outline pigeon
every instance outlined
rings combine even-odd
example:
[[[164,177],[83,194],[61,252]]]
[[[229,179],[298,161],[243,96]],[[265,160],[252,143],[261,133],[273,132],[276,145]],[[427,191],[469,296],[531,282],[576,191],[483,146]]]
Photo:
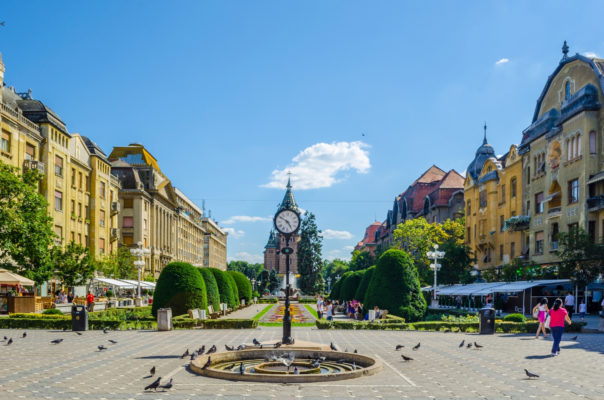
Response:
[[[331,350],[336,351],[337,351],[337,347],[332,343],[334,342],[331,342],[330,345]]]
[[[573,341],[577,341],[578,336],[574,336],[574,337],[569,340]]]
[[[231,364],[224,369],[226,370],[232,370],[235,366],[234,362],[233,364]]]
[[[198,354],[196,351],[192,353],[190,357],[191,362],[192,361],[196,359],[198,355]]]
[[[255,337],[253,340],[253,344],[256,346],[260,346],[261,344]]]
[[[417,345],[412,348],[412,350],[418,350],[420,347],[421,343],[418,343]]]
[[[274,348],[278,348],[281,347],[282,343],[281,342],[277,342],[274,344]]]
[[[474,342],[474,346],[478,349],[485,347],[482,345],[480,345],[476,342]]]
[[[461,340],[463,341],[459,344],[459,348],[463,347],[465,343],[465,340]]]
[[[406,355],[401,354],[401,358],[402,357],[404,361],[412,361],[413,359],[413,358],[405,356]]]
[[[83,335],[82,334],[81,332],[75,331],[75,333],[79,336]]]
[[[102,345],[98,345],[100,346],[97,346],[99,351],[102,351],[108,349],[104,346]]]
[[[319,368],[320,366],[320,362],[317,360],[315,360],[312,365],[314,369],[315,368]]]
[[[448,333],[452,331],[450,330],[452,329],[448,328],[444,330],[444,333]]]
[[[293,338],[291,338],[291,340],[289,344],[291,345],[295,344],[295,339]]]
[[[317,359],[320,360],[322,362],[323,362],[327,359],[326,358],[325,356],[321,356]]]
[[[348,350],[346,346],[344,352],[348,352]]]
[[[210,366],[211,364],[211,357],[208,356],[207,362],[204,365],[201,369],[204,370]]]
[[[295,375],[299,375],[300,373],[300,372],[296,366],[294,369],[294,373]]]
[[[110,333],[109,332],[108,328],[104,328],[103,331],[104,334]]]
[[[358,354],[358,353],[357,349],[354,349],[354,353],[357,354]]]
[[[356,364],[353,360],[352,367],[353,368],[351,369],[356,370]]]
[[[150,371],[151,378],[152,377],[154,376],[156,371],[156,367],[154,366],[153,366]]]
[[[347,360],[345,359],[340,359],[336,361],[338,362],[336,363],[342,364],[347,362]]]
[[[5,335],[3,340],[7,340],[9,338],[6,336]]]
[[[61,338],[57,339],[54,340],[50,342],[53,344],[58,344],[62,342],[64,340]]]
[[[156,391],[159,386],[161,378],[162,377],[158,377],[157,380],[150,384],[143,389],[146,391],[152,389],[153,389]]]
[[[11,338],[10,338],[7,343],[6,345],[8,346],[9,345],[13,343],[13,339]]]
[[[159,387],[165,390],[168,390],[172,388],[173,386],[173,380],[171,377],[170,380],[167,384],[163,385],[162,385]]]
[[[468,349],[472,347],[472,343],[470,343],[472,342],[468,343],[466,347],[468,348]]]
[[[242,344],[238,346],[236,350],[238,351],[243,350],[247,347],[246,346],[245,344]]]
[[[217,349],[215,345],[213,345],[207,352],[206,354],[211,354],[217,351]]]
[[[26,338],[27,334],[25,331],[22,336],[22,338]]]
[[[397,351],[404,347],[404,345],[398,344],[395,349]]]
[[[245,371],[246,368],[245,367],[243,363],[244,362],[241,362],[239,367],[239,371],[240,375],[243,375]]]
[[[231,347],[225,344],[225,349],[228,351],[233,351],[234,349],[234,347]]]
[[[524,369],[524,370],[526,374],[529,379],[534,378],[539,378],[539,375],[529,372],[527,369]]]
[[[201,345],[203,346],[200,348],[199,347],[198,353],[199,355],[203,355],[205,351],[205,345]]]
[[[263,349],[263,345],[261,343],[259,346],[260,349]]]
[[[182,354],[181,359],[185,358],[185,357],[189,356],[189,349],[187,349],[183,355]]]
[[[114,340],[110,339],[108,341],[113,344],[117,344],[118,342]]]

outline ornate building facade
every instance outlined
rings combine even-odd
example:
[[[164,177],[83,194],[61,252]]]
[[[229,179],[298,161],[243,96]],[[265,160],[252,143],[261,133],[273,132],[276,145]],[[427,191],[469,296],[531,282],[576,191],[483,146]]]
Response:
[[[264,256],[264,266],[268,271],[275,270],[280,277],[284,278],[286,269],[286,256],[279,251],[287,245],[295,250],[290,257],[290,271],[294,274],[298,274],[297,261],[297,244],[299,240],[299,234],[292,234],[288,245],[283,235],[271,229],[268,241],[265,247]],[[299,210],[293,194],[290,180],[288,180],[286,191],[283,200],[278,207],[278,211],[282,209],[287,208]]]

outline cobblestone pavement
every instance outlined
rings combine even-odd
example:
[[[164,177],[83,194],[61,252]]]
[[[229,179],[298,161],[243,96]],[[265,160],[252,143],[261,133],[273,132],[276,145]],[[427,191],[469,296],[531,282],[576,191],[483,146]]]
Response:
[[[534,340],[531,335],[499,335],[483,336],[471,334],[402,331],[330,331],[307,328],[293,328],[295,339],[328,343],[332,341],[341,348],[378,358],[384,363],[384,370],[373,376],[346,381],[289,385],[243,383],[217,380],[198,376],[187,370],[188,361],[179,357],[185,350],[215,344],[222,350],[225,343],[237,344],[250,342],[255,337],[262,341],[280,339],[280,328],[260,328],[256,330],[186,330],[166,332],[136,331],[111,332],[89,331],[79,336],[72,332],[31,330],[23,340],[21,330],[0,330],[0,336],[12,337],[14,342],[10,347],[0,342],[0,399],[188,399],[203,398],[226,399],[296,399],[301,398],[322,399],[380,399],[384,398],[493,399],[604,399],[604,334],[580,334],[577,341],[563,341],[561,356],[550,358],[551,340]],[[164,380],[174,377],[174,389],[164,393],[143,392],[143,387],[152,381],[145,377],[152,366],[156,366],[158,375]],[[462,339],[486,346],[479,350],[457,347]],[[541,375],[540,379],[526,380],[523,368]],[[403,362],[400,353],[413,357],[415,361]],[[49,342],[57,338],[65,338],[61,344],[54,345]],[[97,345],[105,344],[109,350],[98,352]],[[397,343],[405,346],[401,352],[393,351]],[[419,342],[422,346],[416,352],[410,349]],[[117,340],[117,344],[109,344],[108,339]]]

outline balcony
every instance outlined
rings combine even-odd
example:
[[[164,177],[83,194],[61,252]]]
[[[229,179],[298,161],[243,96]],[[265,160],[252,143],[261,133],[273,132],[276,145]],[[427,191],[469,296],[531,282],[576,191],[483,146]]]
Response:
[[[561,212],[561,207],[559,206],[557,207],[552,207],[548,209],[548,215],[556,214],[560,214]]]
[[[113,238],[117,238],[119,237],[120,229],[118,228],[111,228],[111,237]]]
[[[45,165],[43,162],[34,160],[24,160],[23,165],[23,169],[24,171],[29,170],[34,170],[34,169],[43,174],[45,173]]]
[[[527,215],[522,215],[518,216],[514,216],[508,219],[504,222],[504,226],[503,230],[512,232],[525,230],[529,229],[530,223],[530,217]]]
[[[120,211],[120,203],[118,202],[112,202],[111,205],[111,215],[114,215],[119,213]]]
[[[591,211],[596,211],[604,208],[604,195],[599,195],[592,197],[588,198],[587,202],[588,210]]]

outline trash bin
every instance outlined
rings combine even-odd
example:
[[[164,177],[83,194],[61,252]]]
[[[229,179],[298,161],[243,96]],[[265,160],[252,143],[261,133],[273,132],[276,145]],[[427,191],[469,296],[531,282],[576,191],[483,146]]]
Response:
[[[81,305],[73,305],[71,310],[72,324],[72,331],[84,331],[88,330],[88,312],[85,306]]]
[[[479,310],[480,317],[479,322],[479,334],[495,334],[495,310],[491,308],[483,308]]]
[[[157,312],[157,327],[158,331],[168,331],[172,330],[172,312],[171,308],[160,308]]]

